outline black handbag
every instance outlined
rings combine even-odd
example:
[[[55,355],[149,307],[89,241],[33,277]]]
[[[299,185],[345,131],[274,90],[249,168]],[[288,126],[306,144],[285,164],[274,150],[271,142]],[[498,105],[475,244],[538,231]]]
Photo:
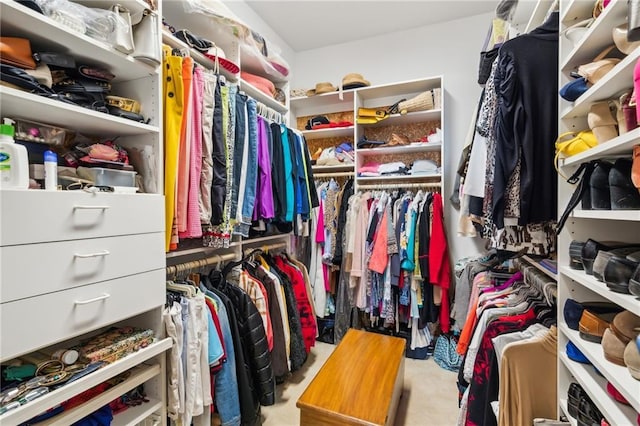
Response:
[[[55,93],[52,90],[38,82],[35,78],[24,71],[23,69],[5,64],[0,64],[0,80],[11,85],[15,86],[20,89],[33,93],[43,95],[50,95]]]
[[[480,53],[479,71],[478,78],[478,83],[482,85],[485,84],[490,74],[493,63],[498,56],[499,48],[494,48],[494,49]]]

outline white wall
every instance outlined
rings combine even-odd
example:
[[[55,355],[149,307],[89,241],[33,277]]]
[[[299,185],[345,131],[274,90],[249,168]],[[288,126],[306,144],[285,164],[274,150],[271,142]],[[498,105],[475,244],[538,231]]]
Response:
[[[445,219],[452,260],[479,253],[483,249],[481,240],[458,237],[456,231],[458,212],[450,204],[448,199],[455,179],[455,172],[468,128],[478,102],[481,90],[477,82],[479,54],[491,21],[492,14],[484,14],[448,22],[306,51],[297,52],[291,88],[313,88],[317,82],[328,81],[337,85],[345,74],[355,72],[361,74],[374,85],[439,75],[443,75],[445,88],[445,127],[446,143],[444,164],[445,172],[445,183],[448,193],[443,195],[445,206]]]

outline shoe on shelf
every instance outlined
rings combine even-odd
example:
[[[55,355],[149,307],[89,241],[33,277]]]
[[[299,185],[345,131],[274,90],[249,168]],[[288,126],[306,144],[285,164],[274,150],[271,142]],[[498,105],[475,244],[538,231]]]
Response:
[[[626,347],[625,343],[620,340],[611,330],[610,328],[607,328],[604,333],[602,340],[602,345],[604,356],[606,360],[620,366],[625,366],[624,359],[624,352]]]
[[[578,270],[583,270],[584,268],[582,264],[582,249],[585,243],[581,241],[573,240],[570,244],[569,248],[570,262],[569,266],[573,269]]]
[[[593,276],[601,282],[605,282],[605,270],[610,260],[615,257],[623,258],[628,261],[635,262],[631,259],[625,257],[629,255],[635,253],[640,250],[640,246],[628,246],[630,247],[619,248],[611,250],[600,250],[597,255],[593,265]]]
[[[608,179],[610,190],[611,208],[614,210],[633,210],[640,209],[640,193],[634,185],[631,179],[632,167],[632,161],[628,159],[617,159],[610,171]]]
[[[598,162],[590,178],[589,187],[591,210],[610,210],[611,206],[609,180],[609,176],[612,165],[607,162]]]
[[[640,317],[629,311],[623,311],[615,316],[610,326],[612,331],[625,345],[635,339],[640,333]]]
[[[608,382],[607,383],[606,390],[613,399],[622,404],[630,406],[630,405],[626,398],[616,389],[612,383]]]
[[[633,185],[640,191],[640,145],[636,145],[633,150],[632,159],[632,166],[631,177]]]
[[[574,382],[570,384],[568,391],[568,413],[572,418],[577,418],[579,409],[579,405],[580,401],[584,398],[589,398],[583,388],[579,384]]]
[[[640,297],[640,263],[632,275],[629,281],[629,292],[633,295],[637,297]]]
[[[578,414],[577,418],[579,426],[587,426],[600,425],[603,418],[603,416],[592,401],[587,396],[580,399],[578,407]]]
[[[615,315],[621,311],[606,313],[599,313],[593,312],[586,308],[583,312],[579,322],[579,336],[585,340],[596,343],[601,343],[604,335]]]
[[[588,124],[590,128],[593,132],[600,145],[618,136],[618,132],[616,126],[617,122],[611,112],[609,101],[603,101],[601,102],[597,102],[591,105],[587,118]]]
[[[625,348],[623,356],[623,361],[632,377],[637,380],[640,380],[640,336],[638,336],[636,341],[630,341]]]
[[[609,289],[617,293],[630,294],[629,289],[629,281],[639,264],[629,260],[625,257],[619,256],[613,256],[607,263],[604,270],[603,279]]]

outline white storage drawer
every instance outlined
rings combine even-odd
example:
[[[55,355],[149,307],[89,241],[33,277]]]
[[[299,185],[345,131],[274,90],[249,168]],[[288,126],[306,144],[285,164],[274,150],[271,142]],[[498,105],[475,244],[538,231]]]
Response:
[[[135,194],[91,193],[80,191],[2,190],[0,194],[0,246],[71,240],[79,239],[158,232],[164,232],[164,196],[153,194]]]
[[[0,333],[2,340],[0,347],[0,360],[4,361],[88,332],[142,313],[163,305],[165,301],[165,270],[161,269],[118,279],[6,303],[0,305]]]
[[[34,296],[58,291],[158,269],[165,268],[164,245],[164,232],[129,236],[110,237],[58,242],[0,247],[0,303],[8,302]],[[32,265],[25,268],[25,264]]]

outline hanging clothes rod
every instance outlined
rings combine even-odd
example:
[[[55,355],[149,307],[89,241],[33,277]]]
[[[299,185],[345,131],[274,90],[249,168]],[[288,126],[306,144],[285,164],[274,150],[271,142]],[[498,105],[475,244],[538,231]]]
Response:
[[[354,174],[353,170],[352,172],[337,172],[329,173],[331,172],[323,173],[314,173],[314,179],[318,179],[334,177],[349,177],[354,175]]]
[[[267,120],[276,122],[279,124],[285,124],[284,120],[284,116],[279,112],[269,107],[258,101],[256,101],[257,110],[257,114]]]
[[[442,184],[438,182],[434,182],[430,183],[404,183],[406,184],[398,183],[374,184],[366,185],[362,185],[358,184],[356,188],[360,190],[365,189],[369,189],[373,190],[380,189],[400,189],[421,188],[425,188],[434,189],[438,191],[441,189]]]
[[[244,254],[250,253],[252,251],[258,249],[260,249],[266,252],[271,250],[275,250],[288,247],[288,244],[284,242],[280,243],[276,243],[264,245],[256,247],[252,247],[244,249]]]
[[[202,259],[181,263],[171,266],[166,267],[166,276],[173,276],[179,273],[204,267],[213,264],[226,262],[232,260],[236,258],[236,253],[227,253],[229,254],[218,255],[218,254]]]

